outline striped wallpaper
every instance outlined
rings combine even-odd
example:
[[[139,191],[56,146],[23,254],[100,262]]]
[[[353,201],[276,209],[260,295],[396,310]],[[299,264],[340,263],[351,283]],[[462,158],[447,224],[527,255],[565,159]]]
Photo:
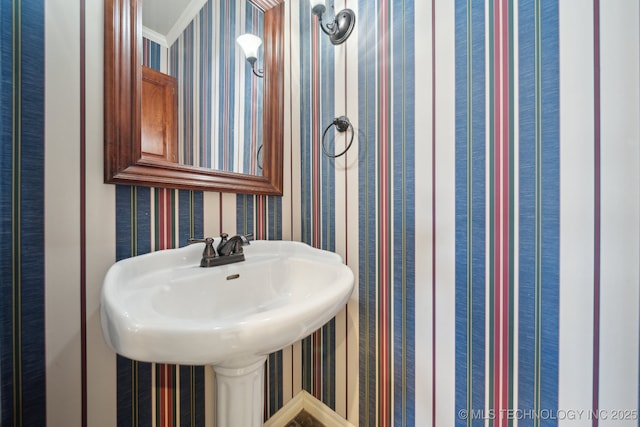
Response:
[[[0,425],[44,425],[46,419],[45,390],[45,318],[44,314],[45,268],[42,249],[44,234],[44,172],[43,168],[44,150],[44,6],[42,1],[22,2],[1,1],[0,6],[0,129],[1,134],[0,155],[0,333]]]
[[[299,9],[299,18],[301,23],[300,40],[300,73],[301,87],[306,88],[300,92],[300,122],[301,178],[300,187],[302,204],[301,209],[302,241],[312,246],[326,250],[335,251],[335,170],[332,160],[322,154],[321,137],[324,127],[333,120],[334,90],[333,70],[334,66],[334,49],[326,37],[320,37],[322,33],[316,22],[311,20],[311,10],[309,2],[301,2]],[[335,409],[335,389],[336,385],[335,368],[335,321],[330,321],[327,325],[302,341],[302,388],[329,406]]]
[[[414,145],[415,141],[414,36],[414,1],[373,3],[363,0],[358,3],[359,136],[360,140],[359,187],[359,226],[361,241],[359,249],[360,335],[360,425],[413,425],[415,402],[414,387],[415,375],[414,324],[415,302],[415,203],[415,168]]]
[[[456,73],[457,105],[457,162],[456,205],[457,219],[456,310],[460,327],[457,337],[457,381],[466,386],[457,388],[457,409],[468,411],[487,408],[500,415],[513,407],[537,413],[545,409],[557,410],[559,257],[559,132],[558,5],[523,1],[516,6],[511,2],[496,1],[491,8],[470,7],[459,1],[457,7]],[[516,11],[519,18],[517,45],[514,21]],[[499,425],[513,424],[512,420],[498,418]]]
[[[629,186],[618,206],[629,215],[624,227],[635,235],[632,253],[638,253],[638,141],[638,120],[626,122],[628,140],[617,138],[611,128],[604,148],[600,89],[622,72],[620,64],[608,66],[609,76],[603,74],[599,50],[614,47],[600,36],[601,16],[605,14],[598,2],[564,9],[565,15],[580,11],[584,24],[579,52],[589,62],[559,45],[562,32],[562,16],[558,2],[494,0],[484,4],[456,1],[456,425],[525,425],[557,425],[569,420],[579,420],[581,425],[637,425],[638,389],[637,381],[638,261],[627,262],[614,280],[605,280],[601,270],[603,252],[601,204],[603,187],[602,158],[616,152],[631,150],[624,174],[611,173],[614,179],[627,176]],[[617,345],[617,366],[607,366],[608,372],[626,370],[636,384],[629,389],[629,381],[618,377],[618,385],[636,397],[623,397],[619,389],[603,387],[603,355],[612,351],[602,344],[603,291],[611,297],[620,291],[636,302],[634,307],[609,305],[609,310],[620,310],[619,326],[627,328],[636,346]],[[634,20],[636,51],[638,43],[638,7],[620,2],[606,7],[614,9],[609,26],[627,12]],[[627,81],[629,93],[607,107],[613,112],[628,104],[638,114],[638,83]],[[585,244],[588,240],[591,254],[580,268],[590,272],[590,280],[580,280],[576,270],[576,247]],[[568,189],[567,174],[577,173],[579,167],[592,177],[580,183],[579,195]],[[567,121],[564,139],[561,133],[562,120],[567,118],[571,109],[585,110],[584,105],[592,112],[578,124]],[[584,380],[574,382],[572,360],[563,359],[563,352],[579,357]],[[566,62],[578,59],[589,68],[560,67],[563,52]],[[568,81],[584,73],[578,97]],[[589,320],[581,325],[570,320],[564,328],[562,320],[575,315]],[[612,246],[607,257],[632,259]],[[590,154],[591,162],[582,162],[583,155],[575,156],[575,150]],[[567,334],[584,336],[582,343],[567,338]],[[638,70],[637,52],[631,70]],[[578,297],[587,304],[580,306],[572,299]],[[610,35],[615,32],[615,24],[607,29]],[[578,331],[584,328],[591,332],[586,336]],[[583,139],[582,128],[591,129]],[[602,396],[607,396],[608,404],[602,405]],[[591,207],[582,204],[591,198]],[[561,155],[561,145],[568,147]]]
[[[88,30],[102,24],[101,4],[52,0],[51,8],[38,1],[0,0],[0,83],[0,307],[0,415],[2,425],[211,426],[214,418],[213,372],[208,368],[141,363],[115,356],[103,345],[98,316],[100,286],[107,267],[119,258],[184,245],[186,237],[252,231],[258,238],[299,240],[340,254],[359,279],[347,308],[313,336],[269,356],[266,371],[264,418],[271,416],[304,388],[357,426],[637,426],[640,398],[640,4],[630,1],[486,0],[482,1],[338,0],[333,6],[357,11],[356,29],[345,45],[333,46],[319,29],[306,1],[285,1],[285,195],[271,197],[108,185],[102,184],[102,95],[93,87],[101,84],[102,35]],[[332,160],[321,154],[321,131],[339,115],[348,115],[357,132],[354,144],[345,156]],[[347,137],[330,134],[329,148],[339,150]],[[169,60],[149,51],[149,64]],[[44,250],[45,266],[30,256]]]

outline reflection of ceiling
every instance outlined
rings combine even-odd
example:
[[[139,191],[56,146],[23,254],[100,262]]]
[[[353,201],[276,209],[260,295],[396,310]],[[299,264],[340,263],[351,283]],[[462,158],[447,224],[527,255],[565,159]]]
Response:
[[[142,17],[144,30],[153,32],[152,39],[164,45],[171,45],[173,42],[199,12],[207,0],[142,0]]]
[[[166,36],[184,12],[189,10],[195,6],[190,3],[198,3],[197,11],[204,3],[203,1],[193,0],[143,0],[143,25],[149,29],[161,35]],[[285,0],[254,0],[257,6],[264,10],[282,3]]]
[[[148,28],[162,35],[166,36],[182,13],[192,0],[143,0],[143,25]]]
[[[170,47],[177,38],[189,24],[207,2],[209,0],[142,0],[143,35],[148,38],[166,47]],[[256,7],[264,11],[284,2],[284,0],[250,0]]]

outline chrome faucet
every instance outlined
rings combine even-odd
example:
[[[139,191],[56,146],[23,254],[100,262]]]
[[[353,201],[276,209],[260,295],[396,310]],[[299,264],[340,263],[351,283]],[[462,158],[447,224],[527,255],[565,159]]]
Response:
[[[220,242],[217,247],[217,253],[213,246],[214,239],[209,237],[202,239],[189,238],[186,243],[205,243],[205,247],[203,251],[200,267],[210,267],[224,265],[232,263],[244,261],[245,260],[242,247],[249,244],[249,240],[252,236],[252,234],[234,236],[228,239],[228,233],[222,233]]]

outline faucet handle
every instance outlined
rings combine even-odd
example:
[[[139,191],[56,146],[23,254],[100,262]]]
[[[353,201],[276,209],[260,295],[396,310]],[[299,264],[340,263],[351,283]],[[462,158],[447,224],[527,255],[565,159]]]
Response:
[[[195,238],[188,238],[187,241],[188,244],[199,243],[207,243],[211,241],[212,243],[213,239],[214,238],[207,237],[209,238],[199,238],[201,239]]]
[[[216,252],[213,246],[214,239],[210,237],[200,239],[192,238],[188,238],[187,241],[188,244],[199,243],[205,243],[205,248],[202,254],[203,258],[212,258],[216,256]]]

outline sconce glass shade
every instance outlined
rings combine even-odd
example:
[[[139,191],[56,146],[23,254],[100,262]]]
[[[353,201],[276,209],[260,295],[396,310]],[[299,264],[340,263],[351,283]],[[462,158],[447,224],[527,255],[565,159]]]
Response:
[[[242,35],[237,38],[237,42],[242,49],[247,59],[252,58],[257,59],[258,54],[258,50],[262,43],[262,41],[259,37],[252,34],[247,33]]]

